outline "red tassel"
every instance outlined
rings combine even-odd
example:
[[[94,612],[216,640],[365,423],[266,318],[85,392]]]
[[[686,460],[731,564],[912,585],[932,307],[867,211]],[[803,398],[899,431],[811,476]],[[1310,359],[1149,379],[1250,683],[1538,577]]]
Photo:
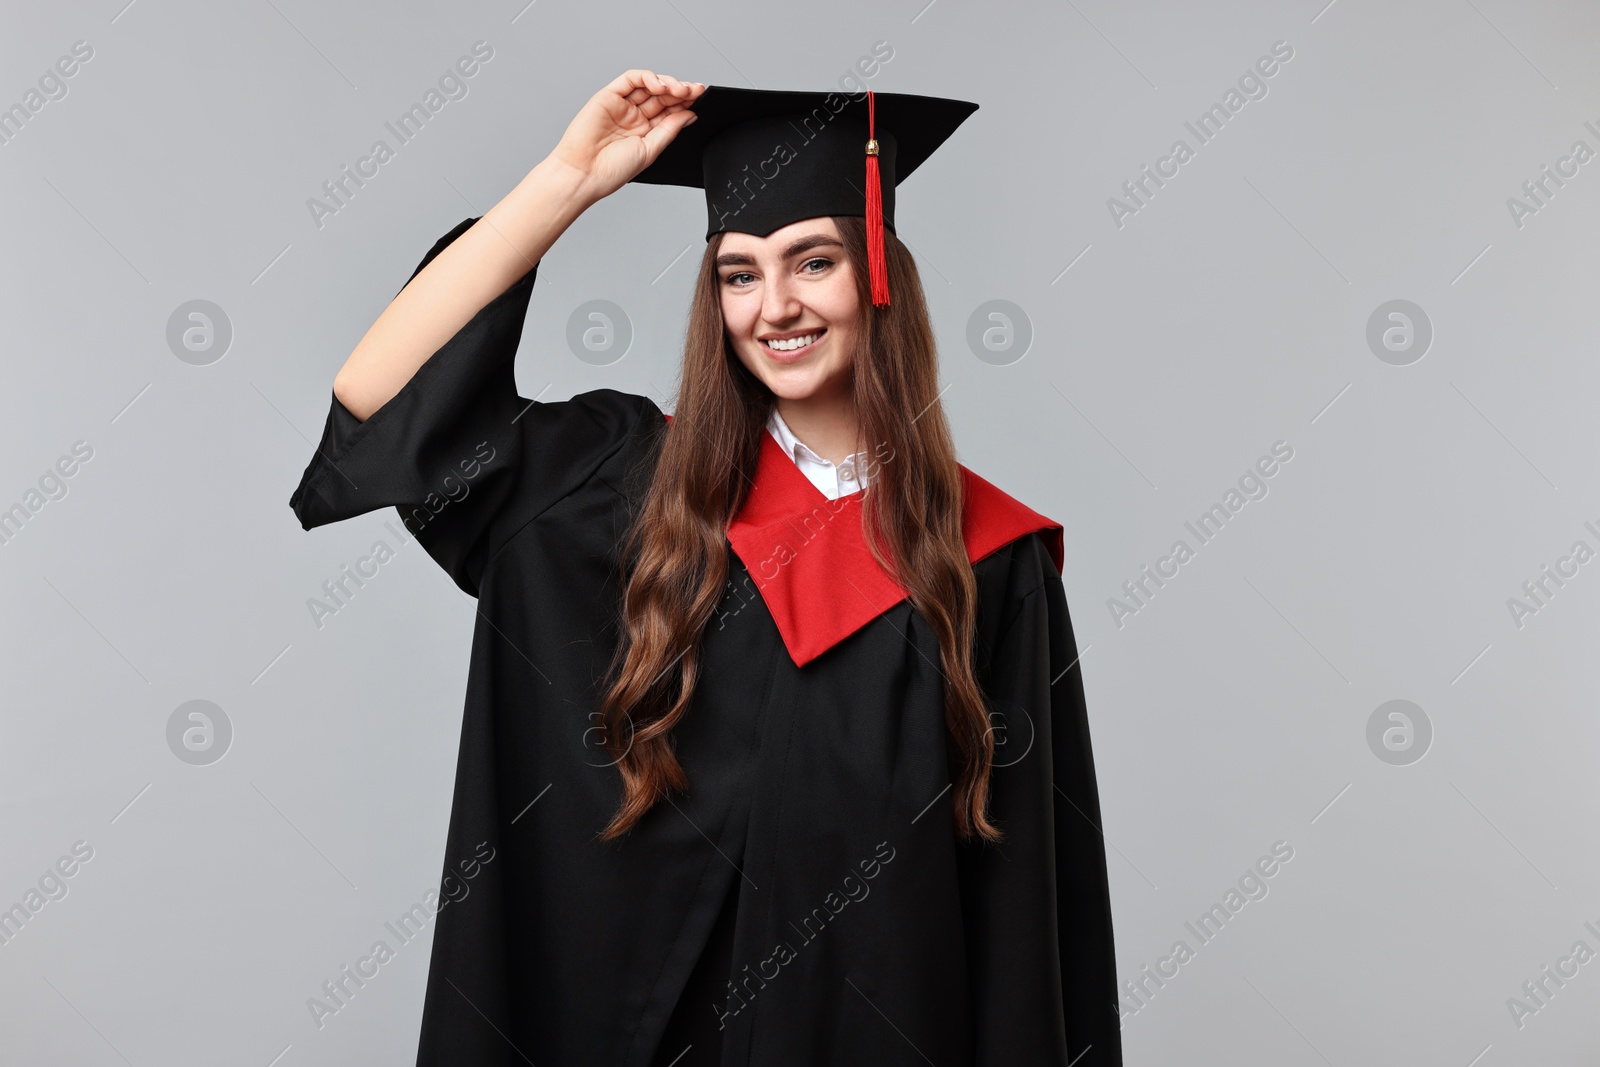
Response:
[[[866,216],[868,261],[872,300],[875,307],[888,306],[890,302],[884,244],[884,231],[880,172],[875,133],[875,111],[873,90],[867,90],[869,118],[869,137],[866,160]]]

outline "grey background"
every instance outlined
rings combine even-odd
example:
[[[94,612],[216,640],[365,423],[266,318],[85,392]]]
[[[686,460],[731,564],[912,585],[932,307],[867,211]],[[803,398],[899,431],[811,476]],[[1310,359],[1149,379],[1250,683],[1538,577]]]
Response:
[[[114,1],[8,10],[0,40],[0,105],[15,102],[79,39],[95,54],[0,152],[6,254],[0,260],[6,387],[0,398],[0,506],[10,507],[80,439],[94,454],[0,551],[4,743],[0,747],[0,908],[12,905],[78,840],[95,853],[0,952],[0,1061],[27,1065],[409,1063],[414,1056],[429,938],[408,945],[319,1030],[305,1003],[439,882],[474,607],[412,542],[319,630],[305,602],[388,534],[383,512],[304,534],[286,505],[322,424],[334,372],[434,239],[490,206],[548,151],[582,101],[621,70],[638,65],[709,83],[827,89],[879,40],[894,49],[869,86],[974,99],[983,107],[901,192],[897,217],[925,275],[962,462],[1066,526],[1066,584],[1082,654],[1109,850],[1120,977],[1134,980],[1184,939],[1195,955],[1123,1020],[1128,1064],[1581,1064],[1599,1055],[1600,962],[1590,962],[1519,1028],[1506,1001],[1600,926],[1593,645],[1600,623],[1600,563],[1590,562],[1519,628],[1506,601],[1600,523],[1594,307],[1600,162],[1590,162],[1519,228],[1506,202],[1579,140],[1600,149],[1600,13],[1592,4],[1499,0],[1303,3],[738,5],[703,2],[410,5]],[[519,389],[549,399],[610,385],[668,405],[705,216],[691,191],[631,186],[582,217],[545,260],[523,338]],[[480,39],[494,57],[337,215],[315,226],[305,204]],[[1106,605],[1279,440],[1295,449],[1268,486],[1121,628]],[[1280,41],[1294,56],[1136,215],[1114,224],[1107,204]],[[635,333],[626,357],[601,367],[567,350],[567,316],[590,299],[622,306]],[[180,361],[165,339],[173,310],[200,298],[220,306],[234,329],[230,350],[207,366]],[[1396,298],[1419,305],[1435,332],[1424,358],[1395,367],[1367,346],[1368,317]],[[168,718],[197,698],[222,707],[234,733],[223,759],[197,767],[168,749]],[[997,298],[1023,309],[1034,335],[1026,356],[998,366],[968,349],[968,318]],[[1368,744],[1369,719],[1388,700],[1414,701],[1432,727],[1426,756],[1397,767]],[[1295,853],[1208,945],[1187,929],[1280,840]]]

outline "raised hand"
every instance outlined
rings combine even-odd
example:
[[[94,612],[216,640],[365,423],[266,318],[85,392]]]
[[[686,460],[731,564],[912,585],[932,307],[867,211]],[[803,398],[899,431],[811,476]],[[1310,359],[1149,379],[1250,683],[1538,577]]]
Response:
[[[569,125],[550,157],[580,172],[593,199],[598,199],[619,189],[649,165],[684,127],[696,120],[691,106],[707,87],[702,83],[688,83],[647,70],[627,70],[590,98]]]

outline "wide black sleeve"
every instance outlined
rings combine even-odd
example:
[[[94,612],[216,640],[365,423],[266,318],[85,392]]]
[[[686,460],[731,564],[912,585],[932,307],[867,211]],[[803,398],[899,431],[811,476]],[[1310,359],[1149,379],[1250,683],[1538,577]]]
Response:
[[[558,402],[533,402],[518,396],[513,367],[538,265],[484,307],[420,367],[397,395],[362,422],[333,397],[318,447],[289,503],[305,530],[389,506],[395,507],[407,529],[463,589],[476,595],[485,564],[521,527],[586,482],[625,441],[652,404],[647,398],[604,388]],[[467,218],[438,240],[411,274],[415,275],[477,220]]]
[[[966,851],[963,884],[979,1065],[1072,1063],[1073,1067],[1120,1067],[1122,1062],[1111,905],[1097,784],[1077,650],[1061,579],[1052,571],[1015,608],[980,675],[989,700],[997,744],[991,788],[991,816],[1008,836],[1003,844]],[[1048,979],[1019,982],[1019,976],[1057,976],[1060,984]],[[1063,1029],[1067,1048],[1058,1047]]]

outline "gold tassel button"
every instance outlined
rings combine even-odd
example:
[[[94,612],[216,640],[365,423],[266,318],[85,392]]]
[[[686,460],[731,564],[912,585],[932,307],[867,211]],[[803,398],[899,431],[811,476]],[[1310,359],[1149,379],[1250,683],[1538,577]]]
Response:
[[[866,154],[869,156],[875,156],[879,154],[879,142],[875,139],[871,139],[866,144]]]

